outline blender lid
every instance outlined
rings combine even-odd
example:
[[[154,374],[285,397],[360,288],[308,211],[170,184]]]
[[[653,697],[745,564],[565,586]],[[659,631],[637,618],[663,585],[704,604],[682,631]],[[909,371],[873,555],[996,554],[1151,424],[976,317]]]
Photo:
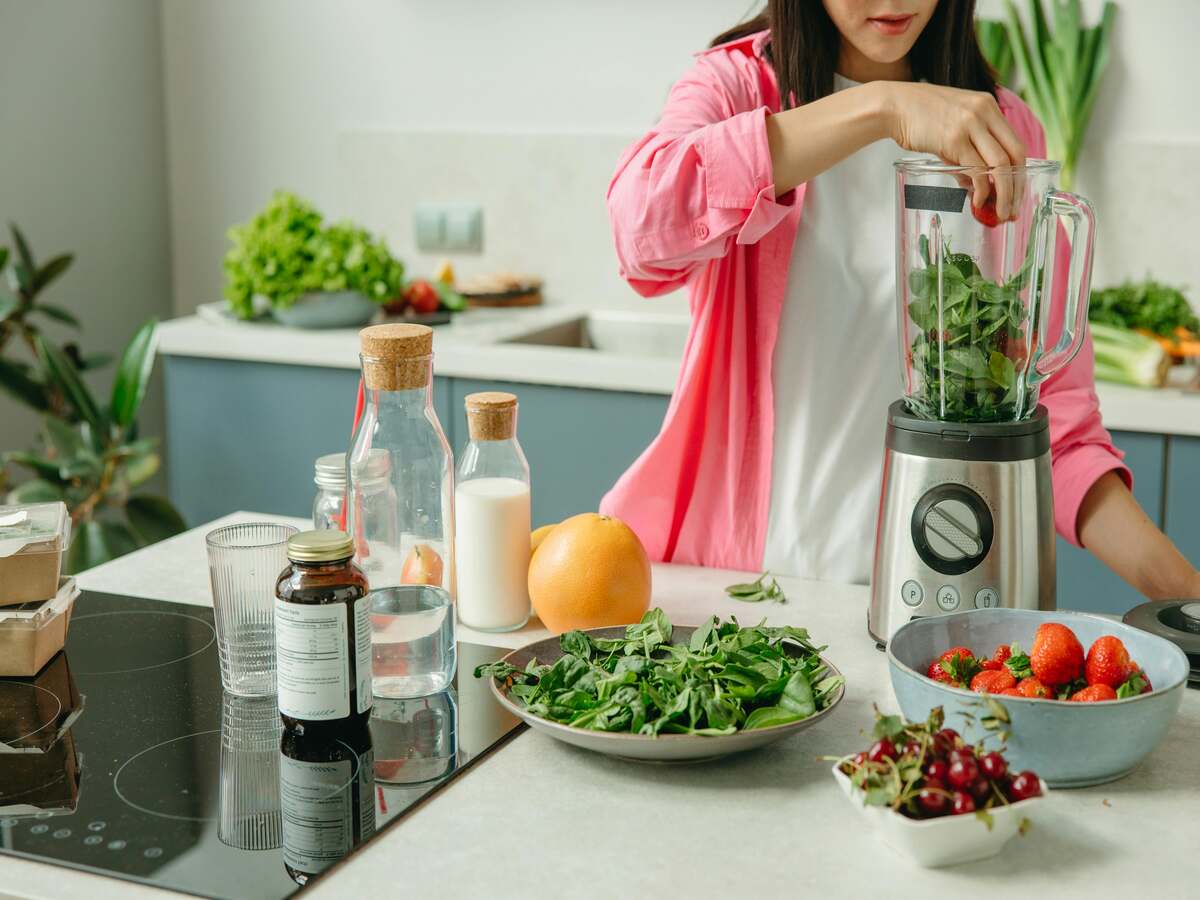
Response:
[[[1192,630],[1196,614],[1200,612],[1200,603],[1193,599],[1185,600],[1148,602],[1135,607],[1125,614],[1123,622],[1170,641],[1179,647],[1186,655],[1190,666],[1189,687],[1200,687],[1200,634]]]

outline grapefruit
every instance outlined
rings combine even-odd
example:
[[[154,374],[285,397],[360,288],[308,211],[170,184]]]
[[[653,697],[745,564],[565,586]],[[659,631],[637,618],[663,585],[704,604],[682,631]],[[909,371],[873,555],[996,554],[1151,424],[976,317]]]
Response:
[[[555,528],[558,523],[553,523],[541,526],[531,532],[531,553],[536,552],[539,547],[548,534]]]
[[[544,625],[556,635],[574,629],[632,624],[638,622],[649,607],[651,596],[651,572],[648,557],[637,535],[622,520],[593,513],[584,513],[564,520],[543,537],[529,567],[528,588],[533,607]]]

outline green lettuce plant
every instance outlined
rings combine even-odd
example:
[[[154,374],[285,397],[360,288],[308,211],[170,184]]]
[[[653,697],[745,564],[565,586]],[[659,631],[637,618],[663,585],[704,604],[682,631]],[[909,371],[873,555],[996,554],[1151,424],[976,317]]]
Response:
[[[355,291],[381,304],[401,294],[404,265],[392,256],[383,242],[362,228],[349,223],[324,225],[322,215],[311,204],[286,191],[277,192],[265,208],[247,223],[234,226],[227,231],[231,244],[223,262],[227,278],[225,296],[231,309],[241,318],[253,317],[255,296],[265,297],[274,307],[287,308],[305,293]]]

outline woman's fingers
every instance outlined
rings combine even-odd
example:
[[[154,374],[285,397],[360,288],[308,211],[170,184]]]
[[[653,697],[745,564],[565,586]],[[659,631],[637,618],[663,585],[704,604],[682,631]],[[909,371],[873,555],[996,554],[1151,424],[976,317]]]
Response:
[[[1011,160],[995,136],[986,127],[983,123],[979,123],[972,131],[972,142],[976,150],[986,165],[997,169],[991,176],[995,192],[995,212],[1001,221],[1011,219],[1013,207],[1013,176],[1010,170]],[[977,196],[974,203],[978,208],[983,203]]]

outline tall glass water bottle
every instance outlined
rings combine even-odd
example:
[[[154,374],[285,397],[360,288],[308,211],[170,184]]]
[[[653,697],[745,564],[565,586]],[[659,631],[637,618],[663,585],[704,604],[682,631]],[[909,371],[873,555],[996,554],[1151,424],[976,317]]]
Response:
[[[458,519],[457,600],[459,620],[466,625],[485,631],[510,631],[524,626],[531,612],[527,584],[530,550],[531,503],[529,466],[516,437],[517,397],[510,393],[484,392],[467,395],[465,405],[470,439],[459,465],[455,494],[455,506]]]
[[[348,521],[357,549],[356,562],[367,572],[373,589],[405,583],[435,585],[453,594],[454,552],[453,455],[432,404],[432,329],[416,324],[389,324],[365,328],[360,334],[362,372],[365,396],[364,408],[347,457]],[[391,514],[364,515],[364,507],[375,504],[373,479],[379,470],[379,450],[387,453],[389,464],[386,469],[394,497],[389,499]]]

